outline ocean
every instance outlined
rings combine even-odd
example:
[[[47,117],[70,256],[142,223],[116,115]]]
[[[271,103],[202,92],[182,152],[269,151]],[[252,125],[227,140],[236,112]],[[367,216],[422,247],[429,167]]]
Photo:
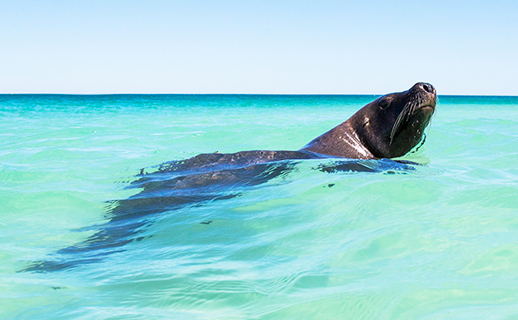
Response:
[[[140,169],[150,170],[165,162],[190,158],[201,153],[228,153],[246,150],[297,150],[319,135],[342,122],[377,96],[339,95],[0,95],[0,319],[518,319],[518,97],[440,96],[424,145],[402,158],[417,163],[410,170],[361,172],[315,170],[326,160],[304,160],[294,164],[289,172],[260,184],[243,187],[235,196],[178,207],[131,220],[139,223],[127,243],[119,247],[97,249],[95,259],[84,259],[82,251],[63,253],[62,249],[80,244],[103,228],[117,203],[140,192],[130,184],[139,179]],[[80,261],[66,268],[30,271],[29,265],[53,259]]]

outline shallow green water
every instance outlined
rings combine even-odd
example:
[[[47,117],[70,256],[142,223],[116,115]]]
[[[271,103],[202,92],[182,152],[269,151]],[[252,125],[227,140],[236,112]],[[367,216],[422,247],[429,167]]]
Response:
[[[204,153],[262,149],[295,150],[344,120],[375,96],[224,96],[216,95],[174,96],[92,96],[0,95],[0,319],[511,319],[518,318],[518,106],[518,97],[441,97],[423,148],[404,158],[427,164],[399,174],[375,173],[324,173],[314,169],[319,160],[306,160],[287,176],[245,190],[239,197],[171,211],[158,216],[140,233],[144,238],[97,262],[48,273],[18,272],[31,263],[53,255],[58,250],[87,239],[106,218],[109,200],[124,199],[139,191],[125,188],[143,168]]]

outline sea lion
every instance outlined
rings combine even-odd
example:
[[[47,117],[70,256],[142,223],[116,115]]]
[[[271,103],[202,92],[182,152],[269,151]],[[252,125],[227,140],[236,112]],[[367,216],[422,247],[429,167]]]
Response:
[[[137,235],[154,220],[155,215],[189,206],[197,206],[205,202],[232,198],[240,195],[247,187],[262,184],[274,178],[286,176],[301,161],[312,159],[322,159],[322,163],[313,168],[323,172],[389,172],[414,169],[406,162],[383,159],[403,156],[418,144],[422,139],[424,130],[428,124],[436,106],[436,92],[432,85],[425,83],[417,83],[407,91],[385,95],[366,105],[343,123],[316,138],[298,151],[271,151],[267,150],[245,151],[230,154],[220,153],[201,154],[188,159],[164,163],[148,172],[144,169],[128,187],[141,189],[138,193],[128,198],[109,202],[112,207],[107,215],[108,222],[96,228],[97,232],[80,243],[58,250],[56,258],[32,263],[24,271],[46,272],[64,269],[100,260],[108,254],[121,251],[120,247],[128,243],[141,240]]]

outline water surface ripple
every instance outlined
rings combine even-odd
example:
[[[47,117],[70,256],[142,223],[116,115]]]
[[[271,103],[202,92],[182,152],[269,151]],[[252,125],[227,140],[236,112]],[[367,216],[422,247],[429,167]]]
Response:
[[[367,172],[323,172],[318,170],[319,160],[304,160],[287,173],[261,184],[240,189],[238,196],[162,212],[138,230],[139,241],[134,241],[94,262],[51,272],[19,272],[32,263],[58,255],[59,250],[89,239],[107,220],[115,200],[123,200],[140,192],[127,187],[141,170],[167,161],[190,158],[200,153],[266,149],[273,150],[296,150],[316,136],[343,121],[375,96],[120,95],[96,96],[39,95],[0,95],[0,288],[0,319],[510,319],[518,317],[518,124],[518,97],[478,97],[442,96],[423,147],[404,159],[425,164],[410,170]]]

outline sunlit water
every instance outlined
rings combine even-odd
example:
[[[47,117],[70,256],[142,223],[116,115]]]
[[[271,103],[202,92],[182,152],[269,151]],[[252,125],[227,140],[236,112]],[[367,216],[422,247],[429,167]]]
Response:
[[[314,171],[320,160],[304,160],[288,175],[245,189],[239,197],[164,212],[138,234],[144,239],[130,243],[99,261],[52,272],[22,272],[32,262],[52,257],[59,249],[79,243],[96,232],[96,226],[105,223],[110,200],[125,199],[139,191],[125,188],[143,168],[152,167],[166,161],[189,158],[200,153],[265,149],[276,150],[295,150],[346,119],[375,96],[233,96],[205,95],[183,96],[90,96],[2,95],[0,105],[0,318],[7,319],[518,319],[518,97],[441,97],[423,147],[404,158],[424,164],[406,172],[352,173]]]

